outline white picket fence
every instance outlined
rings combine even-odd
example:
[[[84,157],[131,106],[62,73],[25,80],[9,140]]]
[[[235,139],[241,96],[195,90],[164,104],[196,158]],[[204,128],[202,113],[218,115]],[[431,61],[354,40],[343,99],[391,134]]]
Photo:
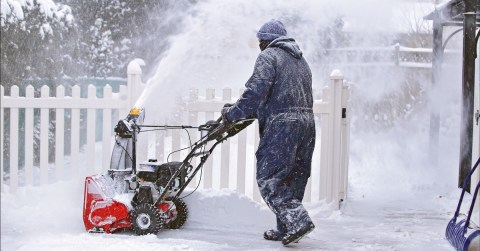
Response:
[[[90,175],[109,168],[112,146],[113,126],[112,122],[125,117],[144,87],[141,81],[141,67],[133,60],[128,67],[127,86],[121,86],[119,93],[113,93],[109,84],[103,89],[103,98],[96,97],[96,88],[92,85],[88,86],[88,94],[86,98],[80,98],[80,86],[73,86],[71,96],[65,96],[65,87],[57,86],[55,97],[49,97],[49,89],[46,85],[41,88],[41,97],[34,97],[34,87],[28,86],[25,91],[25,97],[19,97],[19,87],[12,86],[10,96],[5,96],[3,85],[0,92],[1,103],[0,116],[2,121],[0,130],[2,153],[4,145],[4,123],[10,123],[9,140],[9,156],[8,187],[10,192],[15,193],[19,185],[19,178],[24,177],[23,184],[33,185],[34,169],[40,170],[40,185],[64,179],[64,172],[67,167],[71,175],[78,176]],[[348,111],[349,88],[339,70],[334,70],[331,75],[330,84],[322,90],[322,99],[314,101],[314,112],[317,116],[317,142],[311,176],[306,192],[305,201],[341,202],[346,198],[347,192],[350,115]],[[198,182],[202,188],[231,188],[252,197],[257,201],[261,201],[254,177],[255,172],[254,149],[258,144],[258,124],[254,125],[222,144],[204,166],[201,179],[198,174],[191,186],[196,187]],[[220,98],[215,96],[215,89],[207,89],[204,96],[199,95],[199,90],[192,90],[188,104],[184,106],[171,124],[176,125],[182,124],[197,125],[218,116],[223,104],[235,101],[231,89],[225,88]],[[141,133],[139,140],[139,151],[137,164],[152,157],[165,161],[171,151],[185,147],[190,141],[195,142],[199,137],[198,132],[191,130],[189,140],[179,129],[166,132],[153,132]],[[25,156],[24,175],[19,176],[19,114],[23,108],[25,115]],[[34,109],[40,109],[40,140],[39,165],[34,167],[33,154],[34,122]],[[49,109],[55,110],[55,159],[54,163],[48,163],[49,139]],[[95,167],[95,145],[95,132],[97,123],[102,123],[101,167]],[[80,146],[80,111],[86,112],[86,145]],[[66,110],[71,115],[70,142],[65,142],[64,135],[65,128],[64,117]],[[175,152],[167,160],[180,160],[186,152]],[[3,153],[1,158],[2,192],[4,188]],[[64,155],[65,144],[70,144],[70,157]],[[96,112],[103,113],[103,121],[96,121]],[[9,109],[10,116],[5,118],[4,109]],[[66,156],[70,164],[66,165]],[[55,179],[49,173],[54,172]],[[85,165],[79,166],[81,160]]]

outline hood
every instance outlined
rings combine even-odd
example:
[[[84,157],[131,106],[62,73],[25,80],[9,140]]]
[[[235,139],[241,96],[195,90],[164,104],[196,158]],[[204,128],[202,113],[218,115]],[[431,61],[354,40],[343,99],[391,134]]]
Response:
[[[285,37],[287,36],[282,36],[272,41],[267,47],[267,48],[276,47],[280,48],[284,50],[294,57],[298,59],[302,57],[303,54],[298,45],[293,38]]]

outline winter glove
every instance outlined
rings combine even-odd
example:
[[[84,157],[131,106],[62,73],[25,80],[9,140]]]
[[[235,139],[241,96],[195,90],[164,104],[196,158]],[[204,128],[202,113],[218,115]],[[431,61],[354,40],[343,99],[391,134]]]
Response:
[[[227,127],[233,123],[227,119],[227,114],[229,107],[232,107],[233,105],[234,104],[226,103],[222,109],[221,112],[222,120],[225,126],[227,126]]]

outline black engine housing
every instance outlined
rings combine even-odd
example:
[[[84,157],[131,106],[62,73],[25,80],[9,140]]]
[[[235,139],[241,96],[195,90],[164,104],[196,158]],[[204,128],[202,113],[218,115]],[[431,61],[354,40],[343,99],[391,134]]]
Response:
[[[183,162],[172,162],[164,163],[159,165],[154,161],[150,161],[145,164],[141,164],[136,176],[144,181],[153,183],[157,187],[162,187],[168,189],[176,190],[180,187],[185,183],[187,170],[189,168],[191,168],[191,165],[185,166],[179,174],[174,178],[176,179],[170,188],[166,188],[167,183],[172,177],[181,167]]]

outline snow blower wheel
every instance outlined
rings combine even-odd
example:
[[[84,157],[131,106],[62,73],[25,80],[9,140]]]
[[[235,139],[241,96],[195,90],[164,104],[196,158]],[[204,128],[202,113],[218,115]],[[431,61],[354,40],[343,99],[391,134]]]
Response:
[[[187,206],[184,201],[178,198],[167,198],[167,201],[172,201],[174,204],[176,208],[177,214],[175,219],[171,221],[166,224],[166,228],[171,229],[178,229],[182,227],[185,223],[188,217],[188,210]]]
[[[135,209],[131,211],[131,220],[132,228],[137,235],[156,234],[163,226],[162,220],[160,214],[154,206],[150,204],[143,203],[143,204],[138,205]]]

